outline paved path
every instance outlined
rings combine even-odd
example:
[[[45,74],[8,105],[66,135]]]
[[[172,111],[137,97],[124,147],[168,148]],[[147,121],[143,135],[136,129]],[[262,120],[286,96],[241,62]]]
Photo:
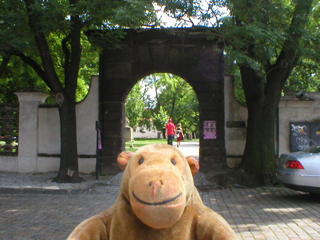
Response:
[[[186,142],[182,141],[179,149],[185,156],[193,156],[197,158],[199,157],[199,141]],[[177,146],[176,142],[175,141],[174,146]]]
[[[230,224],[240,239],[265,239],[269,240],[278,239],[282,240],[289,239],[320,239],[320,201],[313,198],[309,195],[281,188],[243,188],[221,189],[208,189],[199,191],[205,204],[223,216]],[[0,240],[58,240],[66,239],[75,226],[85,219],[104,210],[112,205],[116,200],[119,187],[115,185],[100,184],[84,192],[76,194],[0,194]]]

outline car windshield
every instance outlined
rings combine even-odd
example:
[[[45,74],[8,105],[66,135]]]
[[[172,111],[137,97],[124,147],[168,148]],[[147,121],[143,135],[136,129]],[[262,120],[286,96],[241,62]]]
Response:
[[[303,151],[303,152],[312,153],[320,153],[320,144],[318,145],[316,145],[310,148]]]

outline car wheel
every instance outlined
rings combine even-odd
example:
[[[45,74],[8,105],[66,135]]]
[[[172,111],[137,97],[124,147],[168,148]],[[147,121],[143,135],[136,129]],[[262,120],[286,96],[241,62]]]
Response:
[[[310,195],[313,199],[318,199],[316,200],[320,199],[320,193],[309,193]]]

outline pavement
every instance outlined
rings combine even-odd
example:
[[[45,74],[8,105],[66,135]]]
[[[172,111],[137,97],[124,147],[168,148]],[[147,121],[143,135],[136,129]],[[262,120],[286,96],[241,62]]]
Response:
[[[34,174],[0,173],[0,240],[59,240],[66,239],[73,229],[83,220],[103,211],[115,203],[119,190],[122,174],[102,176],[97,181],[93,175],[81,175],[86,181],[80,184],[58,184],[51,181],[56,173]],[[302,239],[320,239],[320,199],[308,194],[287,189],[283,187],[264,187],[258,188],[236,187],[225,189],[221,189],[210,184],[202,172],[195,177],[195,182],[205,205],[222,215],[229,223],[236,233],[239,239],[265,239],[269,240],[278,239],[282,240],[291,239],[295,240]]]

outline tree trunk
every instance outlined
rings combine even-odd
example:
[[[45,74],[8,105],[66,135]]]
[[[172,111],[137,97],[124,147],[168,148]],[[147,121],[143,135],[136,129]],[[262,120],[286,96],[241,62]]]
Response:
[[[77,137],[76,114],[76,98],[75,100],[77,85],[78,75],[80,64],[82,46],[81,48],[81,21],[79,15],[73,15],[71,18],[70,48],[70,50],[64,47],[65,59],[65,88],[63,92],[58,92],[56,95],[56,100],[60,106],[59,110],[61,131],[61,156],[59,173],[56,180],[60,182],[70,182],[75,183],[81,181],[79,174],[78,163]],[[70,5],[75,5],[80,1],[78,0],[70,0]]]
[[[275,178],[275,172],[276,168],[275,155],[274,132],[278,106],[280,99],[283,87],[295,64],[299,57],[298,52],[299,45],[303,30],[306,26],[310,10],[312,6],[313,0],[307,0],[303,1],[297,1],[293,15],[292,20],[287,39],[284,43],[281,51],[274,65],[268,64],[264,65],[265,75],[251,67],[246,65],[239,66],[248,109],[248,120],[247,137],[244,155],[240,167],[249,175],[248,184],[251,185],[270,184]],[[253,50],[255,45],[250,45],[247,49],[251,57],[255,57]]]
[[[272,182],[275,176],[276,165],[275,158],[275,147],[274,136],[275,122],[281,90],[281,87],[277,87],[273,86],[273,91],[266,92],[265,80],[263,76],[250,67],[241,66],[240,69],[243,80],[244,78],[243,84],[246,97],[248,112],[247,139],[244,154],[240,168],[244,169],[245,173],[249,176],[248,182],[244,184],[254,186],[264,184],[268,184]],[[275,82],[279,85],[281,81]]]
[[[61,129],[60,127],[61,137],[61,153],[60,166],[58,175],[56,179],[57,182],[72,182],[70,183],[80,182],[79,170],[78,167],[77,144],[76,109],[76,105],[75,101],[68,99],[68,98],[58,94],[58,98],[62,98],[62,103],[59,108],[60,119],[60,123]]]
[[[245,150],[241,166],[249,176],[249,181],[247,184],[251,186],[258,185],[266,184],[270,184],[273,180],[275,176],[276,165],[275,158],[275,146],[274,137],[275,121],[276,115],[272,112],[268,111],[266,107],[256,104],[254,107],[248,108],[249,114],[247,129],[247,136]]]

